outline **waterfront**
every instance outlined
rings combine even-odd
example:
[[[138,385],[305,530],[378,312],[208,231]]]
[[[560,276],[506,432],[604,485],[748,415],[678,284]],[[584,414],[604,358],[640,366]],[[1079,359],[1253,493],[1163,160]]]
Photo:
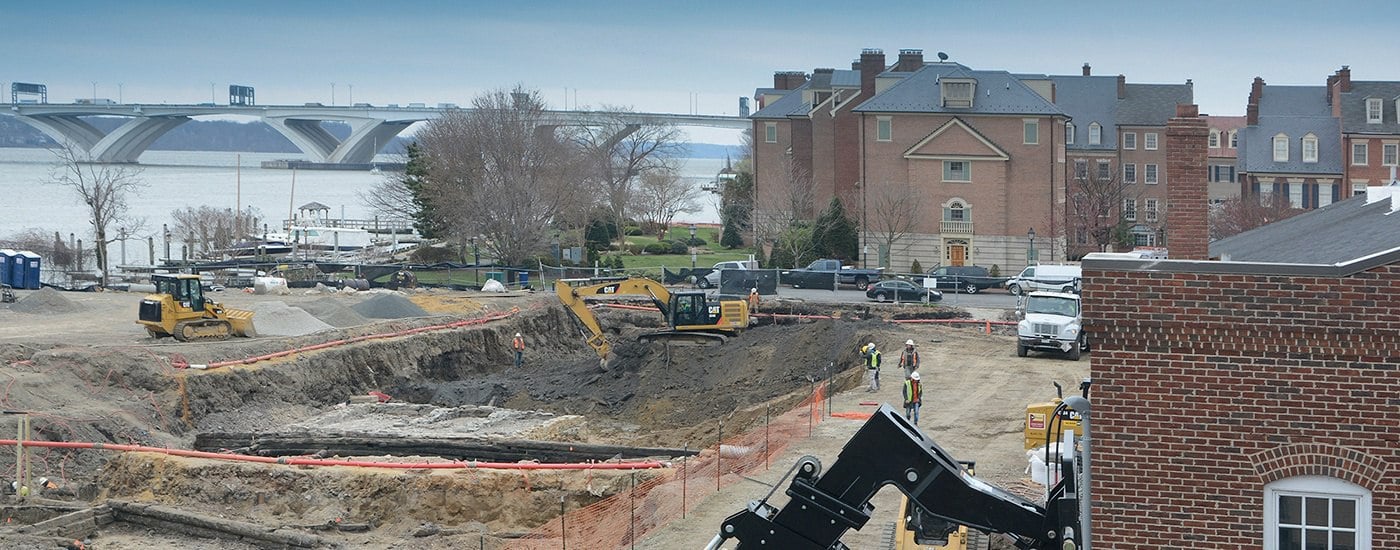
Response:
[[[127,198],[131,216],[145,219],[144,229],[132,233],[143,242],[148,235],[160,242],[161,223],[168,223],[171,212],[185,207],[212,206],[234,209],[241,189],[241,205],[254,207],[275,226],[288,216],[289,209],[314,201],[330,206],[332,217],[367,219],[375,215],[360,200],[388,175],[353,171],[296,171],[295,196],[292,195],[292,170],[261,169],[261,161],[299,157],[282,153],[259,153],[150,151],[141,156],[141,179],[147,184],[139,193]],[[0,148],[0,225],[0,240],[32,229],[68,236],[70,232],[90,243],[91,231],[84,209],[72,191],[53,182],[53,170],[57,167],[52,153],[44,149]],[[724,164],[724,159],[686,159],[682,174],[695,185],[712,180]],[[709,193],[700,198],[701,212],[677,217],[680,222],[718,222],[718,214]],[[145,263],[142,243],[128,243],[128,254],[133,263]],[[400,162],[397,155],[378,155],[375,162]],[[113,258],[120,258],[120,244],[110,246]]]

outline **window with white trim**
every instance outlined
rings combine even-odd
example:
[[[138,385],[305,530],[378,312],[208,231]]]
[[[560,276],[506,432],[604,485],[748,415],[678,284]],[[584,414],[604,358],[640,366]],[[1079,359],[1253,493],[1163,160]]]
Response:
[[[1320,208],[1332,204],[1333,184],[1327,183],[1318,183],[1318,196],[1317,207]]]
[[[1300,182],[1296,182],[1288,184],[1289,192],[1289,203],[1291,207],[1300,209],[1303,208],[1303,198],[1304,184]]]
[[[1158,175],[1158,164],[1144,164],[1144,184],[1156,184],[1159,182]]]
[[[1237,130],[1230,130],[1228,133],[1228,147],[1232,149],[1237,148],[1238,142],[1238,134]]]
[[[1352,196],[1365,195],[1366,193],[1367,183],[1363,182],[1352,182]]]
[[[945,160],[943,163],[943,181],[954,182],[970,182],[970,161],[965,161]]]
[[[1308,133],[1302,139],[1302,159],[1304,163],[1314,163],[1318,162],[1318,139],[1314,134]]]
[[[888,116],[879,116],[877,119],[877,128],[876,137],[877,141],[887,142],[892,140],[892,118]]]
[[[943,221],[957,222],[968,221],[968,207],[959,201],[955,200],[944,208],[943,217]]]
[[[1209,148],[1220,148],[1220,140],[1221,134],[1218,129],[1213,128],[1209,130],[1208,145]]]
[[[1144,133],[1144,141],[1143,146],[1144,150],[1156,150],[1158,147],[1158,134],[1149,132],[1150,133]]]
[[[1122,219],[1129,221],[1136,221],[1137,216],[1136,209],[1136,199],[1132,198],[1123,199],[1122,208]]]
[[[1137,182],[1137,167],[1135,163],[1123,163],[1123,182],[1126,184],[1133,184]]]
[[[1105,160],[1099,160],[1097,163],[1097,177],[1099,181],[1108,181],[1111,177],[1111,165],[1109,161]]]
[[[765,143],[777,143],[777,124],[774,122],[767,122],[764,124],[765,138]]]
[[[1147,222],[1154,222],[1158,221],[1158,199],[1154,198],[1147,198],[1144,202],[1144,220]]]
[[[1037,145],[1039,142],[1039,121],[1036,119],[1025,119],[1023,122],[1023,144],[1030,145]]]
[[[1083,159],[1074,159],[1074,177],[1077,179],[1082,180],[1087,178],[1087,161]]]
[[[1273,139],[1273,162],[1287,162],[1289,157],[1289,146],[1287,134],[1279,133]]]
[[[1400,144],[1394,143],[1385,143],[1383,146],[1383,160],[1382,164],[1386,166],[1396,166],[1399,159],[1400,161]]]
[[[1383,115],[1383,100],[1380,98],[1368,98],[1366,101],[1366,115],[1368,124],[1381,124]]]
[[[941,98],[943,107],[967,108],[972,107],[975,94],[976,81],[971,79],[951,79],[945,78],[940,80],[940,86]]]
[[[1065,128],[1065,144],[1074,144],[1075,140],[1075,125],[1072,123],[1066,123]]]
[[[1361,143],[1353,143],[1351,151],[1351,165],[1368,165],[1368,144],[1363,142]]]
[[[1135,246],[1155,246],[1155,233],[1150,227],[1138,225],[1131,228],[1131,233],[1133,237]]]
[[[1264,550],[1371,550],[1372,496],[1370,491],[1360,486],[1336,478],[1321,476],[1296,476],[1269,483],[1264,489]]]
[[[1134,132],[1125,132],[1123,135],[1123,150],[1132,150],[1136,148],[1137,134]]]
[[[1096,122],[1092,122],[1089,127],[1088,143],[1091,145],[1100,145],[1102,140],[1102,127]]]

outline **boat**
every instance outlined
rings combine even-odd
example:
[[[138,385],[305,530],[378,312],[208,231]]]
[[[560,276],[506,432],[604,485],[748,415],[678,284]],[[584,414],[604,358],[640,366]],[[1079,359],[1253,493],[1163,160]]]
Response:
[[[289,242],[298,250],[349,252],[359,251],[374,244],[371,233],[365,229],[318,226],[295,226],[288,229]]]

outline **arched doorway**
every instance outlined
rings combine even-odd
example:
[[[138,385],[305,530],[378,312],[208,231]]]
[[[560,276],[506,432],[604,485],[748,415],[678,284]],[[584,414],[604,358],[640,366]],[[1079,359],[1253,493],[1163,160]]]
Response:
[[[944,243],[944,247],[945,255],[944,260],[946,265],[953,266],[959,266],[966,265],[969,261],[970,246],[968,241],[964,239],[947,239]]]

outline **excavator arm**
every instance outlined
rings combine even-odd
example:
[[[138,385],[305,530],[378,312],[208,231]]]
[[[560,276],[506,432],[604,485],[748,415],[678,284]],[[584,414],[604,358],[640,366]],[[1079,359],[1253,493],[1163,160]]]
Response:
[[[631,295],[644,295],[649,297],[664,316],[669,317],[669,305],[671,294],[661,283],[645,278],[611,279],[600,283],[594,283],[595,279],[571,281],[593,283],[579,286],[570,285],[570,280],[557,280],[556,285],[556,293],[560,301],[589,332],[587,342],[605,362],[610,352],[610,343],[606,340],[603,330],[596,317],[588,307],[584,298],[588,296],[601,297]]]
[[[843,448],[831,468],[824,473],[816,457],[802,457],[786,493],[791,499],[780,509],[766,503],[767,499],[751,502],[748,508],[727,518],[709,548],[718,548],[724,539],[738,538],[738,549],[777,548],[801,550],[846,549],[839,539],[847,529],[859,529],[869,520],[874,509],[869,500],[885,485],[894,485],[929,516],[988,532],[1013,535],[1019,548],[1041,550],[1072,550],[1080,545],[1080,526],[1073,458],[1068,456],[1062,461],[1063,480],[1053,488],[1045,508],[970,476],[950,454],[925,437],[889,405],[883,405]]]

